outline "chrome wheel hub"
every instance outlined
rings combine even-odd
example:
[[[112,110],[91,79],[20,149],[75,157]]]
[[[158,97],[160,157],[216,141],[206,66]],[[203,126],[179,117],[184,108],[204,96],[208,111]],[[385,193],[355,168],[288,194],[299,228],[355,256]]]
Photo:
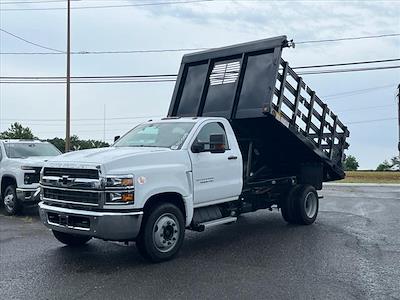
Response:
[[[163,252],[167,252],[171,250],[175,246],[179,239],[180,230],[178,222],[175,216],[169,213],[167,213],[160,216],[155,223],[153,229],[153,241],[155,246],[159,251]]]
[[[317,197],[314,192],[309,192],[306,196],[304,203],[304,209],[306,214],[308,218],[313,218],[315,215],[317,211],[317,205],[318,201]]]

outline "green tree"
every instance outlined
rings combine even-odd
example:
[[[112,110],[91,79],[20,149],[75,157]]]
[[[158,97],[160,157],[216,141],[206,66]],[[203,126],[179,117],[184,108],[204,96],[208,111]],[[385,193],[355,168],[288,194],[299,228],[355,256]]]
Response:
[[[74,151],[87,149],[96,148],[107,147],[110,145],[109,144],[102,141],[89,139],[90,140],[82,140],[76,135],[72,135],[71,138],[71,150]],[[47,141],[51,143],[55,146],[61,151],[64,152],[65,150],[65,139],[64,139],[56,137],[52,139],[48,139]]]
[[[65,140],[61,138],[56,137],[52,139],[47,139],[47,141],[54,145],[56,148],[62,152],[66,151],[65,150]]]
[[[354,156],[350,155],[348,156],[347,156],[344,162],[344,169],[347,171],[355,171],[359,168],[359,164],[357,160]]]
[[[390,169],[392,167],[390,163],[386,160],[384,160],[384,162],[378,165],[377,169],[375,170],[378,171],[386,171]]]
[[[20,123],[16,122],[13,124],[11,124],[10,128],[9,128],[5,131],[1,133],[0,134],[0,139],[38,139],[33,134],[30,128],[28,127],[23,127]]]
[[[398,170],[400,171],[400,156],[393,156],[395,157],[391,158],[391,162],[393,168],[394,167]]]
[[[376,170],[379,171],[386,171],[396,169],[400,170],[400,158],[399,156],[395,156],[390,159],[390,163],[388,160],[385,160],[383,163],[379,164]]]

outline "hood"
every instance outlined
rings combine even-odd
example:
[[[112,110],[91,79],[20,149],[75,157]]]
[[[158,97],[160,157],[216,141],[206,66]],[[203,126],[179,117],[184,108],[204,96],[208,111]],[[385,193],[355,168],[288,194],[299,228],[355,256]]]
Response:
[[[21,165],[21,166],[40,167],[41,167],[45,164],[44,163],[54,158],[54,156],[31,156],[33,157],[19,158],[11,159],[15,162]]]
[[[141,147],[108,147],[106,148],[100,148],[83,150],[66,153],[59,156],[53,158],[50,162],[74,162],[79,163],[100,164],[106,164],[110,162],[114,161],[144,154],[164,152],[173,151],[167,148]]]

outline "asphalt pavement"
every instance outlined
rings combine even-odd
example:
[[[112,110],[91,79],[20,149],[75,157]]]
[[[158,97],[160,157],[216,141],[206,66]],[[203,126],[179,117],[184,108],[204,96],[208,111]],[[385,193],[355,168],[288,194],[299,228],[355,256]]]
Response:
[[[134,245],[93,240],[85,247],[78,249],[65,247],[54,239],[51,233],[40,222],[35,209],[27,210],[23,216],[7,217],[0,212],[0,299],[223,299],[400,299],[400,185],[384,186],[328,185],[320,194],[325,197],[320,202],[320,212],[316,222],[310,226],[294,226],[285,224],[278,211],[271,212],[264,210],[241,216],[236,224],[218,226],[201,233],[187,231],[184,245],[178,257],[171,261],[159,264],[149,264],[140,257]]]

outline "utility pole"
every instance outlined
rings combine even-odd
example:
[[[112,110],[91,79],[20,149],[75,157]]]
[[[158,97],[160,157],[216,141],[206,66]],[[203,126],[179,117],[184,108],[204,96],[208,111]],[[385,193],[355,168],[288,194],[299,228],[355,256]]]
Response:
[[[106,104],[104,104],[104,112],[103,127],[103,141],[105,144],[105,138],[106,122]]]
[[[399,134],[399,138],[398,145],[399,157],[400,159],[400,83],[398,86],[398,92],[397,96],[398,104],[398,118]]]
[[[67,61],[66,82],[66,129],[65,148],[65,152],[69,152],[70,150],[70,0],[67,0]]]

